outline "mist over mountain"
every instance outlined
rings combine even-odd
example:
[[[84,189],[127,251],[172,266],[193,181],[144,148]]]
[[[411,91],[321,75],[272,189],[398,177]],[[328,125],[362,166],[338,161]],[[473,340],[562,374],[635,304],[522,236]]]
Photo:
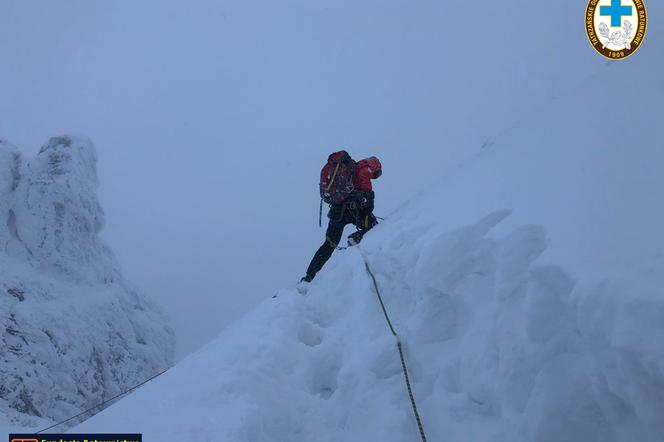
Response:
[[[625,61],[603,59],[589,44],[583,27],[586,2],[341,0],[210,0],[0,1],[0,138],[0,155],[0,432],[41,429],[94,406],[93,412],[55,430],[143,432],[146,440],[308,441],[417,440],[418,434],[395,340],[385,322],[366,264],[372,269],[403,348],[416,403],[429,441],[526,442],[650,442],[660,440],[664,429],[663,298],[664,252],[664,132],[659,121],[664,93],[664,3],[646,0],[650,21],[642,48]],[[357,247],[337,251],[302,295],[295,287],[326,231],[319,227],[319,171],[330,153],[345,148],[356,160],[376,155],[382,163],[383,176],[374,181],[376,225]],[[170,367],[166,373],[102,411],[96,405]]]

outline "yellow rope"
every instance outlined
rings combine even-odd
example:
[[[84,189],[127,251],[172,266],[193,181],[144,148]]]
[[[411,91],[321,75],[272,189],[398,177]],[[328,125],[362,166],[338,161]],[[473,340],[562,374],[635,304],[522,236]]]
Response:
[[[413,412],[418,426],[422,442],[426,442],[426,437],[421,419],[418,412],[416,403],[412,389],[408,373],[401,341],[392,324],[381,296],[376,279],[369,266],[367,259],[362,255],[365,265],[366,270],[372,280],[374,288],[387,323],[391,332],[396,339],[405,381]]]

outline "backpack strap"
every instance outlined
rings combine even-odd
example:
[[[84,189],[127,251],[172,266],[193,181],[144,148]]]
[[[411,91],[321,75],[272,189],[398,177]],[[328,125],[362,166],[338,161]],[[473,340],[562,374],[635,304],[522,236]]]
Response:
[[[335,169],[332,175],[327,187],[327,191],[329,192],[333,184],[339,169],[340,165],[340,161],[338,162],[337,163]]]

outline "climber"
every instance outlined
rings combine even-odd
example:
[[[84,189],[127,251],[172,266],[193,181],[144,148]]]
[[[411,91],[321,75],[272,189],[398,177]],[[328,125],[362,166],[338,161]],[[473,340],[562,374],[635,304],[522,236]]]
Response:
[[[324,242],[315,254],[301,283],[310,282],[331,256],[338,245],[347,224],[354,224],[358,230],[348,237],[348,245],[353,246],[359,243],[367,232],[377,224],[376,218],[373,214],[374,204],[374,196],[371,180],[379,178],[382,173],[382,167],[378,158],[372,157],[356,162],[350,156],[346,151],[339,151],[330,155],[326,164],[322,169],[320,182],[321,208],[324,200],[330,207],[328,214],[329,221]]]

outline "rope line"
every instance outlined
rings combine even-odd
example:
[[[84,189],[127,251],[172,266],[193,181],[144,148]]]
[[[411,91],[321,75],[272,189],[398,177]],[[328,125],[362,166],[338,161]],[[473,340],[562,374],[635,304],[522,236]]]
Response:
[[[362,254],[366,270],[371,278],[378,299],[388,325],[392,334],[396,339],[405,381],[413,412],[417,423],[421,438],[423,442],[427,441],[422,422],[418,412],[416,403],[412,389],[406,364],[402,344],[400,339],[393,326],[388,314],[379,289],[375,276],[371,270],[366,257]]]
[[[36,432],[35,434],[39,434],[44,432],[50,429],[58,426],[68,422],[89,412],[110,402],[138,388],[165,373],[170,369],[166,369],[144,381],[120,393],[113,397],[90,408],[82,412],[63,421],[59,422],[41,430]]]
[[[397,342],[400,342],[398,335],[395,330],[392,324],[383,301],[379,291],[377,282],[375,277],[369,266],[368,262],[363,256],[365,267],[372,280],[378,299],[386,320],[391,332],[396,339],[397,337]]]

